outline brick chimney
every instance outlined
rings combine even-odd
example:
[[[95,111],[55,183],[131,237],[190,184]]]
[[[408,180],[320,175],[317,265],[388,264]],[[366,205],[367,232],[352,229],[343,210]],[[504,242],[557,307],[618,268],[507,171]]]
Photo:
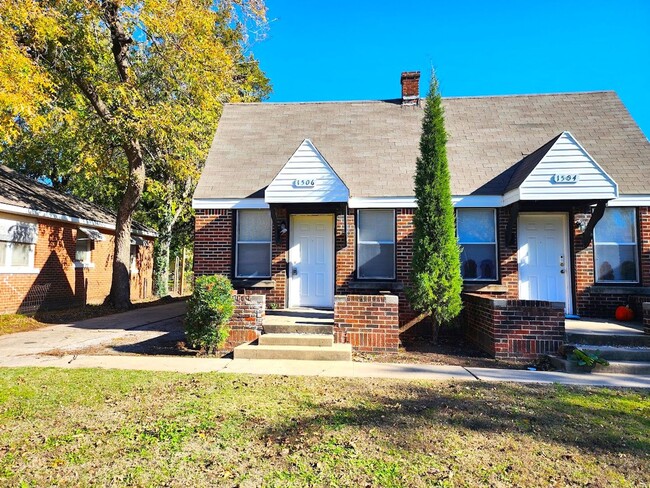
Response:
[[[402,98],[402,105],[415,105],[419,104],[419,87],[420,71],[413,71],[411,72],[402,72],[401,76]]]

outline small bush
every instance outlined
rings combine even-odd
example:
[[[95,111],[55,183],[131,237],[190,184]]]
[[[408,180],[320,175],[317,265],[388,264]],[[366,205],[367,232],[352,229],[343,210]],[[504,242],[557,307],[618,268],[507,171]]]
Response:
[[[191,347],[203,349],[209,354],[214,352],[225,344],[229,334],[228,323],[234,311],[234,299],[232,295],[233,288],[229,279],[221,274],[212,276],[203,276],[196,278],[193,293],[188,302],[186,317],[184,322],[187,339]]]

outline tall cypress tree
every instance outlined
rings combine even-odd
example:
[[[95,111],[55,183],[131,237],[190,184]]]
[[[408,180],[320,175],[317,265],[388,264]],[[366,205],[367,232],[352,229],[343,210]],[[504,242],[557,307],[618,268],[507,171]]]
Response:
[[[446,153],[447,136],[444,125],[444,112],[437,78],[432,70],[429,92],[426,99],[420,144],[420,155],[417,160],[415,179],[415,193],[417,205],[414,216],[414,241],[411,284],[408,293],[413,308],[423,314],[430,315],[433,321],[433,337],[436,342],[440,325],[453,319],[460,313],[462,306],[461,298],[462,282],[460,270],[460,251],[456,237],[454,212],[451,195],[449,170]]]

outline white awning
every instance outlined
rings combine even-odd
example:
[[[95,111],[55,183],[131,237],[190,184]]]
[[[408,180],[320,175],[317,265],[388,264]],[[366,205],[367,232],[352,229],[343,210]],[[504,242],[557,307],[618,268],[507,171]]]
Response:
[[[148,247],[150,243],[150,241],[142,237],[136,236],[132,236],[131,239],[131,245],[142,246]]]
[[[104,241],[105,239],[104,235],[99,231],[96,229],[85,227],[79,227],[79,230],[85,234],[90,239],[97,242]]]

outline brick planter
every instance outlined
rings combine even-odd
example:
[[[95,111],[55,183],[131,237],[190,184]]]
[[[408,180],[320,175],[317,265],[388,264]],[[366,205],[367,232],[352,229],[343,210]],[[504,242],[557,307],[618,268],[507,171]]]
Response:
[[[262,325],[265,313],[266,296],[262,295],[243,295],[239,294],[234,296],[235,304],[235,309],[232,317],[230,321],[230,331],[228,340],[226,347],[230,349],[238,345],[256,340],[260,335],[262,331]]]
[[[480,348],[498,359],[533,359],[545,354],[556,354],[564,340],[565,332],[564,303],[557,302],[522,300],[510,300],[494,298],[473,294],[464,294],[465,334],[466,338]]]
[[[399,343],[399,300],[397,295],[344,295],[335,297],[334,316],[334,325],[335,343],[350,343],[355,350],[370,352],[397,352]]]
[[[650,302],[646,302],[644,303],[643,304],[643,317],[644,333],[648,335],[650,335]]]

